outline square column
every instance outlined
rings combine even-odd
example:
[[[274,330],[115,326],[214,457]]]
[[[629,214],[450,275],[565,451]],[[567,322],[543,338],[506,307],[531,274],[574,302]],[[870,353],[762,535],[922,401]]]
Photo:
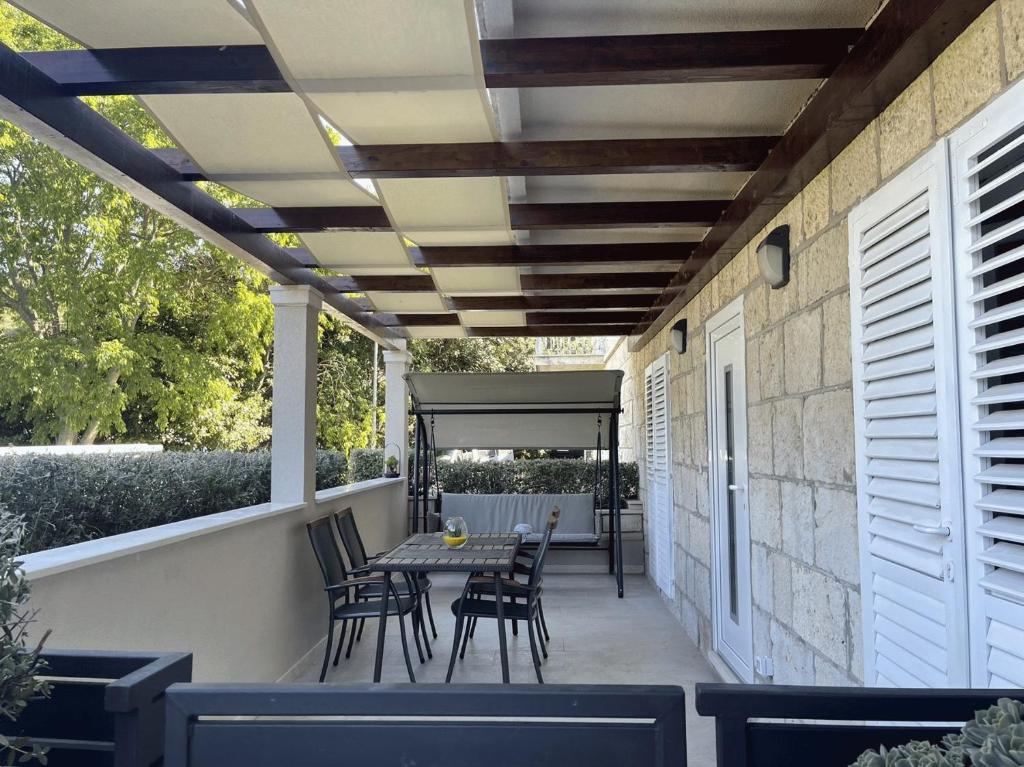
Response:
[[[274,310],[274,372],[271,453],[271,503],[312,503],[315,498],[317,362],[318,352],[318,318],[323,295],[307,285],[272,286],[269,291]]]
[[[383,357],[385,365],[385,418],[384,461],[395,451],[396,444],[400,449],[402,454],[394,456],[399,460],[399,474],[406,477],[408,473],[409,442],[408,389],[405,377],[411,357],[406,348],[406,340],[395,340],[396,350],[383,350]]]

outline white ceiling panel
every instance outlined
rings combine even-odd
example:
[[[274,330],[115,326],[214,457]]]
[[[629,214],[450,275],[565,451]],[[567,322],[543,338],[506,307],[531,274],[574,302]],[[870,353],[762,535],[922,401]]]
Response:
[[[428,178],[424,179],[382,179],[377,182],[379,191],[394,223],[404,231],[416,231],[440,229],[499,229],[508,226],[507,207],[503,185],[499,178]]]
[[[447,294],[478,293],[491,293],[496,294],[520,292],[519,273],[516,267],[457,267],[453,268],[436,268],[432,270],[433,277],[440,290]]]
[[[780,135],[810,95],[819,81],[791,80],[768,82],[711,83],[520,89],[520,100],[524,139],[533,140],[644,138],[675,138],[712,136]]]
[[[261,44],[261,37],[248,21],[226,0],[76,0],[16,0],[14,4],[89,47],[146,47],[163,46]]]
[[[398,236],[391,232],[358,232],[338,231],[303,234],[300,238],[321,265],[351,274],[396,273],[418,273],[417,269],[413,266]],[[367,268],[375,271],[354,271],[355,268]]]
[[[864,26],[878,6],[877,0],[686,0],[632,0],[627,3],[620,0],[516,0],[514,7],[516,35],[520,37],[675,33],[808,27]]]
[[[401,76],[431,77],[475,74],[478,70],[478,49],[472,0],[259,0],[247,0],[248,5],[268,31],[274,45],[293,77],[300,80],[340,78],[387,78]]]
[[[224,184],[251,198],[272,206],[284,207],[295,206],[374,206],[379,204],[377,200],[358,186],[344,179],[340,174],[335,178],[246,181],[225,181]]]
[[[543,203],[654,200],[722,199],[733,197],[749,177],[750,173],[732,172],[710,173],[663,173],[641,174],[568,175],[536,176],[525,178],[527,197],[530,202]]]
[[[495,139],[489,115],[490,108],[477,90],[446,90],[369,92],[307,92],[310,98],[321,112],[344,132],[354,143],[363,144],[474,142],[489,142]]]
[[[376,292],[367,292],[366,296],[378,311],[401,313],[434,313],[448,311],[440,295],[433,293]]]
[[[406,331],[411,338],[462,338],[466,336],[464,329],[459,326],[414,326],[406,328]]]
[[[344,177],[321,133],[301,98],[291,93],[265,94],[216,94],[149,96],[142,99],[176,140],[192,157],[206,173],[216,180],[219,174],[263,173],[338,173],[339,181]]]
[[[464,326],[470,327],[526,326],[525,313],[513,311],[474,311],[459,312],[460,320]]]

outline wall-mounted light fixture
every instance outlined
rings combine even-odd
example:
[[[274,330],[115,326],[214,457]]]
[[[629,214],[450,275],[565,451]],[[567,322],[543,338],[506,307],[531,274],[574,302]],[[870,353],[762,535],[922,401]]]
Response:
[[[789,239],[789,225],[782,225],[773,230],[757,247],[758,264],[760,273],[773,290],[786,286],[789,280],[790,264]]]
[[[686,352],[687,338],[687,320],[683,319],[676,322],[672,327],[670,333],[670,343],[673,350],[680,354]]]

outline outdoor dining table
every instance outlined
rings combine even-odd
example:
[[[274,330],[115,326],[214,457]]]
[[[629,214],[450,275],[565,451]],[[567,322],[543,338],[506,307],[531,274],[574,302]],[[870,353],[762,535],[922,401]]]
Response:
[[[509,683],[510,679],[503,605],[503,577],[511,577],[522,538],[518,533],[490,533],[470,534],[467,541],[461,548],[453,549],[444,543],[440,533],[423,533],[413,535],[390,551],[377,558],[370,567],[377,572],[410,574],[415,584],[415,574],[427,572],[492,573],[494,578],[498,632],[503,683]],[[382,598],[373,682],[380,682],[385,641],[388,600]]]

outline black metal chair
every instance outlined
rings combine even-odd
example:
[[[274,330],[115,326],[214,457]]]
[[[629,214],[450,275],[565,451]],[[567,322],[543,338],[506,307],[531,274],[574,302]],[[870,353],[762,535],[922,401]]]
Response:
[[[383,597],[375,599],[357,598],[358,589],[377,584],[383,594],[385,586],[390,593],[388,597],[387,616],[398,616],[402,644],[410,680],[416,681],[407,643],[404,616],[413,613],[417,606],[415,597],[408,594],[402,596],[389,578],[374,576],[351,577],[347,571],[332,528],[331,517],[326,516],[307,523],[307,531],[324,579],[329,608],[328,621],[328,636],[319,681],[324,682],[332,648],[335,624],[341,620],[342,626],[338,649],[339,653],[344,640],[349,621],[362,621],[380,617]],[[424,659],[418,635],[413,633],[421,663]],[[338,664],[338,653],[333,662]]]
[[[551,641],[544,612],[542,599],[538,596],[537,605],[538,627],[538,639],[544,658],[548,657],[545,642]],[[532,552],[521,550],[514,565],[513,576],[517,575],[530,576],[535,556]],[[460,658],[464,657],[465,647],[467,640],[475,637],[477,618],[472,618],[469,624],[469,629],[464,637]],[[557,505],[549,517],[548,525],[553,532],[557,527],[561,512]],[[518,635],[518,620],[512,620],[513,635]],[[542,590],[543,580],[537,586]]]
[[[543,683],[535,626],[539,635],[539,606],[542,594],[543,569],[552,534],[557,524],[557,515],[553,513],[550,517],[543,537],[533,557],[528,580],[524,583],[508,578],[502,578],[502,597],[503,616],[504,620],[520,620],[526,622],[530,641],[532,658],[538,682]],[[491,618],[497,620],[496,586],[492,577],[475,575],[468,578],[461,596],[452,603],[451,608],[456,617],[455,633],[446,682],[451,681],[457,653],[460,658],[464,657],[465,641],[469,634],[467,619]]]
[[[334,518],[338,533],[348,557],[352,573],[357,574],[372,572],[371,563],[382,554],[368,556],[354,517],[353,510],[349,507],[335,513]],[[434,640],[438,637],[434,621],[429,593],[432,584],[429,578],[424,572],[404,585],[398,583],[399,592],[414,593],[418,601],[417,619],[428,654],[432,658],[432,653],[424,622],[422,618],[424,604]],[[372,585],[361,588],[358,593],[359,597],[380,598],[382,586]],[[351,635],[346,657],[351,653],[352,639],[360,642],[364,621],[360,621],[357,632]]]

